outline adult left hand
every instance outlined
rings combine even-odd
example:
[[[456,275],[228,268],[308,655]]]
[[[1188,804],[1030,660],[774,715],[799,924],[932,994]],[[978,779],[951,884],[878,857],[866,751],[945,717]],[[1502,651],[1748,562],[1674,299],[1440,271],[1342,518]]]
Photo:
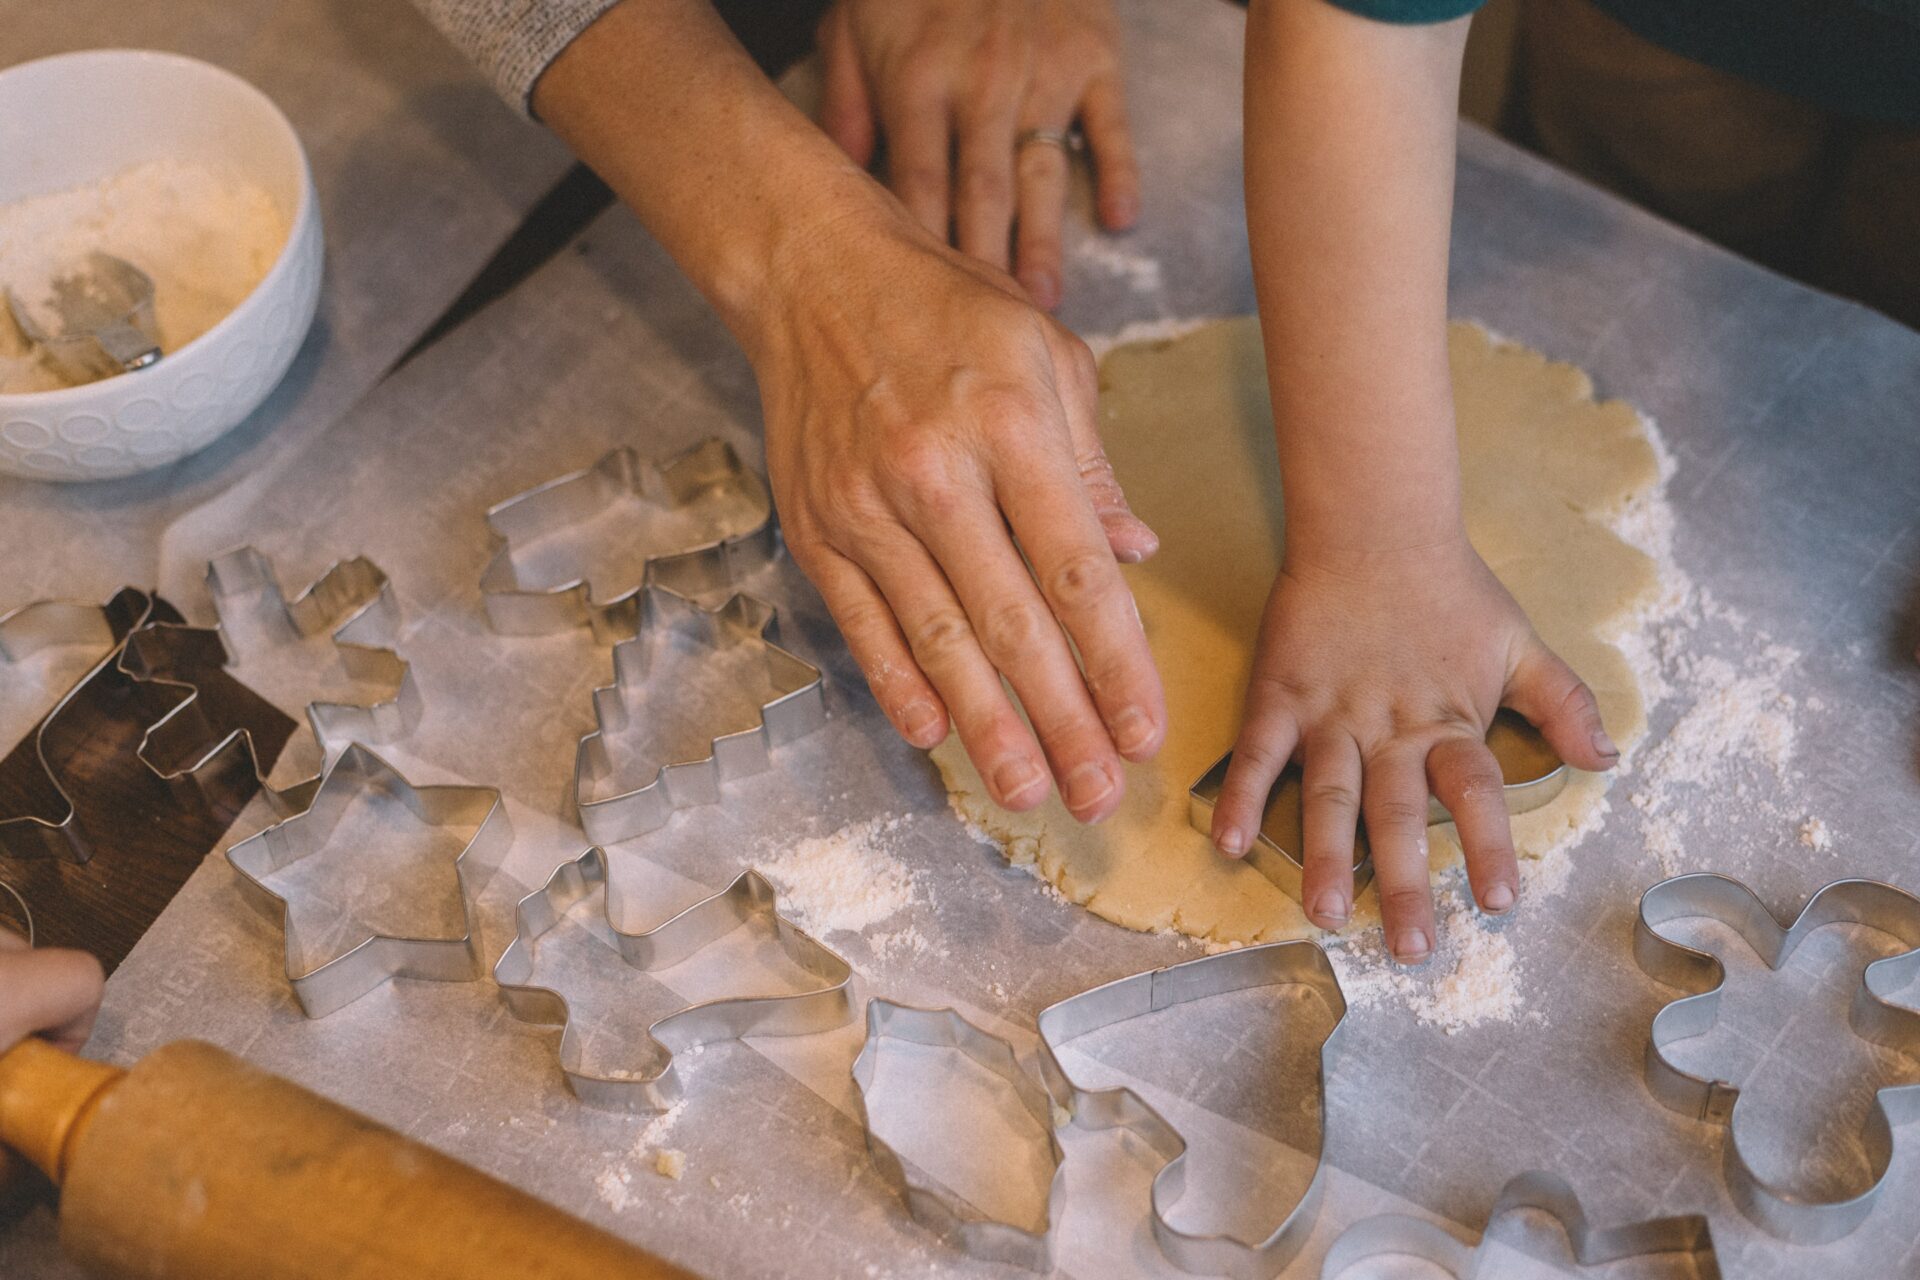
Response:
[[[1117,23],[1110,0],[836,0],[819,27],[825,79],[820,125],[858,164],[867,165],[884,137],[889,185],[923,226],[968,254],[1014,274],[1038,305],[1051,310],[1062,298],[1062,227],[1071,183],[1068,148],[1053,143],[1078,125],[1095,163],[1097,218],[1108,231],[1129,228],[1139,213],[1140,179],[1126,118]]]

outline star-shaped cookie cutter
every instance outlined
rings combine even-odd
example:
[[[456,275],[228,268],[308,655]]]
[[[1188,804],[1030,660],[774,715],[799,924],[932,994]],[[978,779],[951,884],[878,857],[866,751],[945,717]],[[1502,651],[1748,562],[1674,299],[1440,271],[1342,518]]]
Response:
[[[396,977],[441,981],[470,981],[485,975],[485,966],[474,921],[475,869],[495,869],[512,844],[512,826],[497,789],[462,785],[415,786],[371,749],[354,742],[324,772],[308,810],[275,824],[232,846],[226,853],[244,896],[270,919],[279,923],[285,935],[286,975],[307,1017],[321,1019]],[[321,851],[356,796],[377,788],[393,796],[424,823],[471,833],[453,864],[462,906],[464,932],[452,938],[390,936],[371,932],[351,949],[311,969],[301,969],[302,951],[287,900],[265,883],[275,872]]]
[[[577,1027],[566,998],[557,990],[533,984],[538,939],[559,925],[570,910],[598,890],[607,895],[606,916],[610,926],[614,916],[606,851],[596,846],[556,868],[545,885],[523,898],[515,909],[516,935],[494,967],[494,977],[512,1015],[525,1022],[562,1027],[558,1061],[571,1089],[586,1104],[603,1109],[641,1112],[666,1110],[683,1096],[675,1055],[709,1043],[746,1037],[814,1034],[844,1026],[854,1019],[853,970],[846,960],[779,915],[776,888],[755,870],[743,871],[727,888],[690,906],[651,929],[633,934],[612,928],[624,963],[646,972],[675,965],[757,917],[770,921],[785,955],[825,986],[792,994],[720,998],[698,1003],[658,1019],[647,1028],[649,1061],[637,1070],[595,1074],[578,1067]]]
[[[241,547],[210,560],[205,578],[218,616],[235,597],[264,591],[267,604],[299,638],[329,632],[348,677],[392,691],[371,703],[309,702],[305,708],[308,727],[324,759],[331,743],[346,741],[384,744],[405,737],[418,723],[424,707],[409,664],[391,647],[401,628],[401,610],[386,573],[364,556],[336,562],[293,599],[286,598],[268,558],[253,547]],[[319,773],[281,788],[271,787],[251,732],[243,726],[222,732],[208,722],[199,688],[176,673],[230,665],[235,660],[220,622],[210,627],[161,622],[141,628],[129,638],[119,664],[134,679],[179,690],[180,702],[148,730],[138,754],[156,776],[169,783],[189,782],[204,789],[233,792],[257,787],[283,816],[307,809],[322,780]],[[186,761],[178,766],[157,765],[156,759]]]
[[[1126,1128],[1145,1141],[1164,1162],[1151,1183],[1151,1226],[1156,1242],[1172,1265],[1191,1273],[1260,1280],[1276,1275],[1299,1250],[1310,1233],[1324,1179],[1324,1153],[1328,1117],[1327,1076],[1345,1018],[1346,1001],[1326,952],[1311,941],[1283,941],[1241,948],[1118,979],[1042,1009],[1037,1020],[1041,1040],[1040,1067],[1054,1098],[1072,1113],[1074,1124],[1091,1129]],[[1317,1079],[1320,1113],[1314,1172],[1305,1192],[1265,1239],[1250,1242],[1230,1235],[1193,1235],[1174,1226],[1169,1217],[1184,1191],[1186,1142],[1177,1129],[1133,1090],[1124,1087],[1090,1090],[1079,1087],[1058,1061],[1057,1052],[1066,1044],[1087,1033],[1175,1005],[1237,991],[1279,985],[1301,985],[1318,994],[1335,1019],[1321,1046]]]
[[[1503,796],[1508,813],[1515,816],[1540,808],[1563,792],[1571,771],[1554,754],[1536,728],[1516,713],[1502,708],[1489,731],[1488,742],[1500,762],[1504,777]],[[1302,774],[1298,765],[1290,765],[1276,778],[1263,811],[1263,822],[1243,859],[1296,901],[1302,897]],[[1203,833],[1211,833],[1213,815],[1233,754],[1228,751],[1191,786],[1189,794],[1189,824]],[[1356,834],[1353,869],[1355,894],[1367,888],[1374,874],[1363,824]],[[1428,824],[1451,821],[1451,814],[1437,798],[1429,798]]]
[[[730,444],[710,438],[662,462],[642,457],[632,447],[615,448],[589,467],[553,479],[489,508],[485,519],[499,546],[480,579],[483,602],[492,629],[503,634],[546,634],[587,625],[603,643],[625,639],[638,633],[642,591],[650,582],[694,598],[724,589],[774,560],[779,550],[772,503],[763,480],[742,462]],[[640,580],[605,600],[593,599],[589,583],[578,577],[549,587],[523,584],[513,558],[514,548],[592,518],[623,498],[635,495],[663,509],[683,508],[718,489],[735,495],[744,517],[719,524],[697,543],[647,559]]]
[[[674,591],[652,585],[639,592],[635,617],[640,632],[613,648],[614,682],[593,690],[596,729],[582,736],[577,746],[574,790],[580,822],[589,839],[599,845],[617,843],[660,828],[678,808],[718,802],[723,782],[764,772],[772,766],[772,750],[821,728],[827,717],[821,670],[777,644],[777,612],[771,604],[739,593],[711,610]],[[604,735],[628,725],[628,692],[646,679],[651,634],[660,627],[676,628],[716,651],[744,645],[762,650],[772,697],[761,705],[758,725],[712,738],[709,753],[702,758],[664,763],[644,785],[609,795],[600,794],[604,783],[617,772]]]
[[[1920,1118],[1920,1081],[1878,1089],[1861,1137],[1872,1175],[1871,1185],[1857,1195],[1837,1201],[1812,1201],[1768,1182],[1757,1173],[1740,1147],[1737,1114],[1740,1091],[1735,1083],[1695,1075],[1674,1064],[1665,1053],[1670,1044],[1707,1033],[1715,1024],[1726,972],[1718,957],[1661,936],[1658,926],[1678,919],[1706,917],[1731,927],[1772,970],[1780,968],[1809,934],[1831,923],[1856,923],[1892,936],[1907,949],[1867,965],[1850,1007],[1850,1025],[1861,1039],[1920,1058],[1920,1012],[1891,1002],[1889,996],[1920,975],[1920,898],[1891,884],[1867,879],[1837,880],[1816,891],[1791,923],[1776,917],[1742,881],[1711,872],[1672,877],[1647,889],[1640,899],[1634,946],[1636,960],[1645,974],[1664,985],[1697,991],[1665,1005],[1652,1020],[1644,1073],[1650,1090],[1668,1109],[1725,1127],[1722,1164],[1730,1194],[1744,1213],[1769,1233],[1798,1245],[1835,1241],[1858,1227],[1878,1201],[1893,1157],[1893,1127]]]
[[[48,780],[55,803],[46,811],[0,816],[0,853],[20,859],[57,858],[82,864],[92,855],[68,790],[62,785],[47,752],[47,739],[89,683],[117,662],[126,639],[153,618],[157,600],[150,593],[126,586],[102,604],[57,600],[35,601],[0,615],[0,662],[14,664],[50,647],[96,646],[104,650],[85,674],[64,693],[29,733],[37,769]]]
[[[1064,1152],[1054,1128],[1052,1100],[1046,1088],[1023,1068],[1009,1042],[978,1027],[952,1008],[928,1009],[876,998],[867,1003],[867,1038],[852,1068],[856,1105],[871,1160],[885,1179],[902,1195],[912,1217],[951,1244],[977,1258],[1046,1273],[1053,1265],[1051,1234],[1059,1219],[1065,1187]],[[928,1176],[888,1145],[875,1129],[867,1106],[882,1040],[889,1038],[930,1047],[955,1049],[1007,1083],[1023,1107],[1047,1135],[1053,1169],[1047,1200],[1047,1226],[1038,1232],[990,1216]]]
[[[1695,1280],[1718,1280],[1721,1274],[1708,1220],[1700,1215],[1666,1217],[1605,1229],[1591,1228],[1577,1195],[1565,1180],[1544,1170],[1519,1174],[1505,1185],[1489,1214],[1479,1242],[1470,1244],[1432,1221],[1400,1214],[1385,1214],[1359,1220],[1344,1231],[1325,1255],[1320,1272],[1321,1280],[1337,1280],[1353,1266],[1375,1257],[1395,1255],[1416,1257],[1436,1265],[1455,1280],[1477,1280],[1492,1255],[1498,1226],[1512,1213],[1529,1209],[1543,1212],[1556,1219],[1579,1266],[1592,1267],[1630,1258],[1672,1254],[1690,1255]]]

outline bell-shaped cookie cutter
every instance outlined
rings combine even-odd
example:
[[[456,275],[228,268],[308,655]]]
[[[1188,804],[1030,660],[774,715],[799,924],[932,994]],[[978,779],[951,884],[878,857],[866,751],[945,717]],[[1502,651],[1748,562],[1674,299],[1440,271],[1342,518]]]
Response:
[[[678,808],[718,802],[723,782],[767,771],[772,765],[772,750],[811,733],[824,724],[827,717],[821,670],[775,643],[777,615],[773,606],[753,597],[736,594],[716,609],[707,609],[676,592],[653,585],[637,595],[638,635],[613,647],[614,683],[593,690],[596,728],[578,740],[574,789],[580,822],[590,841],[604,846],[659,829]],[[651,633],[662,626],[690,631],[713,650],[749,645],[762,651],[773,697],[760,707],[760,722],[750,728],[714,737],[708,754],[698,759],[665,763],[646,784],[610,795],[601,795],[602,785],[617,771],[604,736],[627,726],[629,691],[646,679]]]
[[[1064,1192],[1064,1151],[1054,1131],[1052,1100],[1046,1088],[1022,1067],[1010,1043],[978,1027],[951,1008],[927,1009],[876,998],[867,1003],[867,1038],[852,1068],[856,1104],[872,1163],[901,1195],[912,1217],[948,1242],[976,1258],[1044,1272],[1053,1268],[1051,1233],[1058,1221]],[[1047,1226],[1038,1232],[989,1216],[902,1158],[876,1131],[867,1106],[882,1040],[888,1038],[935,1048],[952,1048],[1004,1080],[1047,1137],[1053,1168],[1047,1203]]]
[[[843,958],[779,915],[776,888],[756,871],[744,871],[725,889],[692,905],[652,929],[636,933],[613,930],[622,960],[643,972],[676,964],[756,918],[769,919],[785,955],[824,986],[792,994],[721,998],[698,1003],[655,1021],[647,1028],[651,1061],[637,1071],[596,1074],[569,1064],[579,1062],[577,1030],[566,998],[558,991],[532,983],[538,939],[558,925],[570,909],[596,892],[611,893],[607,856],[597,845],[556,868],[546,884],[518,902],[515,936],[494,967],[494,976],[510,1012],[521,1021],[562,1027],[559,1062],[572,1091],[591,1107],[639,1112],[666,1110],[683,1096],[675,1055],[708,1043],[751,1036],[793,1036],[833,1030],[854,1020],[853,969]],[[606,904],[608,923],[616,916],[610,897]]]
[[[1495,746],[1507,776],[1502,792],[1509,815],[1517,815],[1540,808],[1562,793],[1570,777],[1570,769],[1556,758],[1536,729],[1516,713],[1501,709],[1489,734],[1489,744]],[[1289,765],[1274,783],[1264,809],[1265,819],[1243,859],[1296,901],[1301,899],[1302,868],[1299,831],[1302,806],[1302,775],[1298,765]],[[1230,751],[1213,764],[1190,789],[1189,824],[1203,833],[1211,833],[1213,815],[1233,755]],[[1355,894],[1366,888],[1374,874],[1363,828],[1356,835],[1353,869]],[[1451,814],[1437,798],[1429,798],[1429,824],[1451,821]],[[1272,829],[1277,826],[1289,833],[1283,836]]]
[[[1920,898],[1891,884],[1867,879],[1840,879],[1817,890],[1791,923],[1776,917],[1743,882],[1717,873],[1694,873],[1670,878],[1649,888],[1641,897],[1634,941],[1635,960],[1648,976],[1666,986],[1699,990],[1665,1005],[1653,1018],[1645,1060],[1645,1077],[1652,1094],[1668,1109],[1725,1127],[1722,1143],[1724,1173],[1732,1199],[1748,1217],[1772,1235],[1796,1244],[1819,1244],[1841,1238],[1857,1228],[1878,1202],[1893,1158],[1893,1128],[1920,1118],[1920,1081],[1880,1088],[1864,1122],[1862,1141],[1872,1175],[1871,1185],[1857,1195],[1836,1201],[1813,1201],[1766,1181],[1755,1170],[1740,1146],[1737,1114],[1740,1089],[1735,1083],[1695,1075],[1674,1064],[1665,1053],[1670,1044],[1707,1033],[1716,1023],[1726,970],[1716,956],[1661,936],[1659,926],[1678,919],[1705,917],[1728,925],[1770,968],[1778,969],[1810,933],[1832,923],[1854,923],[1888,934],[1907,949],[1866,965],[1849,1010],[1852,1029],[1864,1040],[1920,1059],[1920,1012],[1891,1002],[1889,996],[1920,976]]]
[[[0,853],[19,859],[57,858],[83,864],[91,855],[70,794],[61,782],[46,748],[50,728],[57,732],[63,717],[75,713],[82,690],[118,661],[127,638],[152,619],[156,602],[152,594],[127,586],[102,604],[63,600],[39,600],[0,615],[0,662],[14,663],[48,648],[89,645],[103,650],[87,671],[54,704],[30,733],[36,766],[50,784],[56,802],[47,812],[0,815]]]
[[[614,449],[589,467],[556,478],[493,506],[485,517],[499,547],[480,578],[483,602],[492,629],[503,634],[545,634],[586,625],[605,643],[637,634],[642,591],[651,582],[693,598],[729,588],[738,580],[771,562],[779,552],[772,502],[763,480],[743,463],[730,444],[710,438],[660,463],[643,457],[630,447]],[[626,496],[637,496],[662,508],[680,508],[721,487],[734,490],[747,517],[732,527],[722,527],[699,543],[648,559],[641,579],[605,600],[594,600],[589,583],[579,577],[545,588],[523,584],[513,558],[515,544],[536,540],[595,517]]]
[[[1091,1129],[1127,1128],[1147,1143],[1164,1162],[1151,1184],[1151,1226],[1156,1241],[1171,1264],[1190,1273],[1231,1276],[1239,1280],[1268,1280],[1295,1256],[1311,1231],[1323,1182],[1327,1116],[1327,1074],[1345,1017],[1346,1003],[1334,970],[1324,950],[1311,941],[1283,941],[1236,949],[1119,979],[1048,1006],[1037,1017],[1041,1043],[1040,1066],[1052,1095],[1073,1114],[1074,1124]],[[1244,989],[1299,984],[1317,993],[1335,1019],[1321,1047],[1317,1084],[1320,1094],[1320,1118],[1313,1176],[1298,1201],[1264,1240],[1248,1241],[1228,1235],[1195,1235],[1174,1226],[1169,1217],[1184,1192],[1186,1142],[1177,1129],[1134,1091],[1125,1087],[1091,1090],[1079,1087],[1058,1061],[1058,1050],[1086,1033],[1176,1005]]]
[[[328,631],[349,677],[393,691],[385,697],[366,704],[313,701],[304,708],[309,727],[324,757],[333,742],[389,743],[408,735],[417,725],[424,707],[409,664],[390,647],[401,629],[401,610],[386,573],[364,556],[336,562],[292,600],[285,597],[268,557],[249,545],[211,559],[205,577],[218,616],[236,596],[262,591],[293,633],[304,638]],[[270,786],[251,732],[243,726],[221,734],[208,724],[197,686],[168,674],[185,669],[229,665],[233,658],[221,622],[209,627],[161,622],[143,628],[130,637],[119,664],[134,679],[181,690],[180,703],[147,731],[138,754],[156,776],[169,783],[189,782],[206,790],[230,794],[259,788],[283,816],[308,808],[321,780],[320,773],[278,789]],[[187,762],[171,769],[154,763],[154,757]]]
[[[231,846],[227,855],[244,896],[285,932],[287,977],[307,1018],[325,1017],[396,977],[441,981],[470,981],[484,976],[485,966],[475,925],[475,869],[496,869],[513,842],[511,824],[499,792],[492,788],[458,785],[414,786],[386,761],[361,744],[353,742],[324,773],[308,809]],[[462,907],[464,931],[456,938],[391,936],[371,932],[350,950],[308,970],[301,967],[302,950],[287,901],[265,883],[276,872],[322,850],[355,797],[375,788],[389,793],[426,824],[471,832],[453,864]]]
[[[1380,1256],[1411,1256],[1434,1264],[1456,1280],[1479,1280],[1502,1220],[1519,1210],[1539,1210],[1556,1219],[1579,1266],[1587,1268],[1636,1257],[1684,1253],[1692,1259],[1694,1280],[1718,1280],[1721,1274],[1708,1220],[1702,1215],[1667,1217],[1604,1229],[1592,1228],[1576,1193],[1565,1180],[1546,1171],[1518,1174],[1505,1185],[1490,1212],[1479,1242],[1470,1244],[1435,1222],[1400,1214],[1385,1214],[1363,1219],[1349,1226],[1332,1245],[1322,1262],[1320,1280],[1339,1280],[1352,1266]]]

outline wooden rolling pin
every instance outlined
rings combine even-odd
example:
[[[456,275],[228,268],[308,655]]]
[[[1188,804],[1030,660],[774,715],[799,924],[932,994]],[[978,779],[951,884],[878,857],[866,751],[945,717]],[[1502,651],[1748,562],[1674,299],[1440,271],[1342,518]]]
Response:
[[[0,1056],[0,1144],[32,1162],[59,1187],[60,1242],[70,1258],[103,1277],[186,1280],[674,1280],[690,1274],[479,1172],[204,1042],[185,1041],[164,1046],[127,1071],[73,1057],[30,1038]]]

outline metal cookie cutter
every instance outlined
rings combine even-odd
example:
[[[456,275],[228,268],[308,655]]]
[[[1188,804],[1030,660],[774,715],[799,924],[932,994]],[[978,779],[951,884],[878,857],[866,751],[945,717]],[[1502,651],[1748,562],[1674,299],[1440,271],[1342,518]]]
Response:
[[[1187,1272],[1259,1280],[1276,1275],[1297,1252],[1311,1231],[1323,1178],[1327,1118],[1326,1075],[1346,1013],[1346,1001],[1326,953],[1311,941],[1283,941],[1242,948],[1123,978],[1050,1005],[1037,1016],[1042,1046],[1040,1065],[1053,1096],[1072,1112],[1075,1124],[1094,1129],[1125,1127],[1143,1139],[1165,1162],[1151,1183],[1152,1231],[1163,1253],[1173,1265]],[[1247,1241],[1226,1235],[1194,1235],[1175,1227],[1169,1217],[1184,1191],[1186,1142],[1177,1129],[1130,1088],[1086,1090],[1074,1083],[1055,1056],[1063,1045],[1094,1030],[1186,1002],[1256,987],[1300,984],[1316,992],[1336,1018],[1322,1045],[1317,1083],[1320,1093],[1320,1124],[1314,1176],[1298,1202],[1263,1241]]]
[[[562,1027],[559,1062],[573,1092],[591,1107],[640,1112],[666,1110],[683,1095],[674,1055],[708,1043],[756,1035],[777,1036],[813,1034],[845,1025],[853,1020],[852,968],[844,959],[778,914],[776,889],[756,871],[744,871],[725,889],[694,904],[650,930],[634,933],[612,930],[624,962],[643,971],[663,969],[680,962],[758,916],[770,920],[786,956],[826,985],[813,990],[783,995],[717,998],[675,1012],[649,1025],[649,1061],[637,1070],[595,1075],[577,1067],[579,1049],[567,999],[558,992],[532,983],[538,938],[556,927],[570,910],[598,890],[611,893],[605,850],[592,846],[576,859],[559,865],[545,885],[522,899],[516,909],[516,935],[493,969],[509,1011],[521,1021]]]
[[[1443,1227],[1423,1219],[1399,1214],[1384,1214],[1357,1221],[1338,1238],[1323,1259],[1320,1280],[1337,1280],[1350,1268],[1366,1260],[1385,1255],[1412,1256],[1431,1262],[1456,1280],[1477,1280],[1493,1252],[1488,1248],[1502,1219],[1521,1209],[1542,1211],[1556,1219],[1579,1266],[1589,1268],[1629,1258],[1666,1254],[1690,1254],[1695,1280],[1719,1280],[1720,1271],[1708,1220],[1700,1215],[1660,1218],[1603,1230],[1591,1228],[1578,1198],[1567,1181],[1550,1173],[1537,1171],[1517,1175],[1505,1185],[1488,1216],[1487,1224],[1478,1244],[1468,1244]]]
[[[1517,815],[1540,808],[1561,793],[1571,775],[1534,727],[1518,714],[1502,708],[1489,730],[1487,742],[1500,764],[1505,781],[1504,796],[1508,813]],[[1244,859],[1292,898],[1300,900],[1302,871],[1302,776],[1299,767],[1290,764],[1281,774],[1269,794],[1260,829]],[[1219,759],[1190,789],[1190,824],[1200,831],[1210,834],[1214,810],[1232,758],[1231,751]],[[1355,894],[1366,888],[1374,874],[1363,828],[1356,835],[1353,869]],[[1429,800],[1429,824],[1450,821],[1452,816],[1436,797]]]
[[[578,740],[574,786],[579,818],[589,840],[602,845],[626,840],[661,827],[677,808],[718,802],[722,782],[769,770],[773,749],[807,735],[826,723],[822,672],[774,642],[777,615],[773,605],[738,593],[711,611],[674,591],[651,585],[636,595],[638,634],[613,648],[614,682],[593,691],[596,728]],[[759,725],[712,738],[710,753],[701,758],[664,764],[642,787],[602,795],[603,785],[616,772],[604,734],[626,727],[628,690],[646,678],[651,630],[658,627],[685,629],[715,651],[747,645],[762,650],[773,696],[761,706]]]
[[[1673,1064],[1664,1052],[1673,1043],[1707,1033],[1715,1024],[1726,970],[1715,956],[1660,936],[1658,926],[1677,919],[1707,917],[1731,927],[1770,968],[1778,969],[1809,934],[1831,923],[1857,923],[1895,937],[1907,950],[1866,965],[1850,1009],[1851,1028],[1864,1040],[1920,1058],[1920,1012],[1890,1002],[1889,996],[1920,975],[1920,898],[1892,885],[1867,879],[1836,880],[1817,891],[1791,923],[1782,923],[1743,882],[1719,874],[1695,873],[1663,880],[1642,894],[1635,934],[1635,958],[1646,975],[1667,986],[1703,989],[1665,1005],[1652,1021],[1644,1074],[1652,1093],[1669,1109],[1726,1127],[1722,1162],[1730,1194],[1746,1215],[1771,1234],[1795,1244],[1820,1244],[1840,1238],[1859,1226],[1877,1202],[1893,1157],[1893,1127],[1920,1118],[1920,1081],[1880,1089],[1865,1121],[1862,1139],[1872,1173],[1872,1185],[1854,1197],[1837,1201],[1811,1201],[1760,1179],[1739,1146],[1737,1084],[1695,1076]]]
[[[284,594],[267,556],[250,546],[227,552],[209,562],[206,579],[218,616],[226,620],[239,597],[259,595],[269,615],[299,638],[329,632],[348,677],[392,691],[387,696],[366,704],[314,701],[306,704],[306,721],[324,760],[329,744],[349,740],[385,744],[410,734],[422,715],[422,701],[409,664],[390,647],[401,627],[401,610],[386,573],[364,556],[337,562],[290,601]],[[209,723],[197,686],[176,677],[180,671],[231,665],[235,658],[224,637],[223,622],[210,627],[163,623],[145,627],[129,639],[120,666],[137,680],[181,689],[181,703],[149,729],[138,755],[159,778],[172,784],[186,779],[206,789],[231,789],[242,783],[249,795],[256,784],[282,815],[304,811],[320,784],[319,773],[282,788],[270,787],[251,733],[244,726],[223,732]],[[155,764],[155,759],[187,761],[178,767]]]
[[[84,863],[91,855],[69,794],[62,784],[48,755],[48,738],[88,683],[115,662],[127,637],[149,621],[155,612],[155,597],[128,586],[100,605],[54,599],[29,603],[0,616],[0,663],[17,663],[47,648],[91,645],[102,650],[100,658],[54,704],[30,733],[36,769],[50,783],[50,805],[43,811],[0,815],[0,853],[20,859],[55,858]]]
[[[485,517],[500,546],[480,579],[484,605],[492,628],[503,634],[543,634],[588,625],[602,642],[631,638],[639,630],[640,591],[651,582],[691,597],[723,589],[774,559],[778,546],[771,500],[764,483],[723,440],[709,439],[663,462],[642,458],[631,448],[614,449],[590,467],[559,477],[491,507]],[[647,559],[640,580],[607,600],[594,600],[588,583],[579,577],[550,586],[523,583],[513,557],[515,547],[591,519],[625,497],[634,496],[665,510],[687,509],[718,496],[722,509],[701,522],[703,531],[694,543]]]
[[[227,855],[246,897],[285,931],[287,976],[307,1017],[320,1019],[397,977],[442,981],[469,981],[486,972],[475,927],[473,868],[496,868],[512,843],[512,827],[499,792],[493,788],[453,785],[414,786],[380,756],[355,742],[325,771],[308,810],[269,827],[230,848]],[[376,789],[397,798],[424,823],[471,832],[453,864],[463,910],[463,933],[451,938],[394,937],[371,932],[353,948],[306,972],[300,969],[301,950],[287,901],[264,883],[272,874],[323,849],[354,797]]]
[[[1058,1221],[1064,1189],[1064,1151],[1055,1133],[1051,1098],[1045,1088],[1022,1068],[1009,1042],[976,1026],[953,1009],[925,1009],[876,998],[867,1003],[867,1039],[852,1068],[856,1104],[871,1159],[884,1178],[900,1192],[913,1218],[973,1257],[1042,1272],[1052,1269],[1051,1229]],[[959,1051],[1004,1080],[1047,1136],[1054,1171],[1049,1186],[1046,1225],[1038,1232],[990,1217],[903,1159],[876,1132],[867,1108],[882,1038]]]

